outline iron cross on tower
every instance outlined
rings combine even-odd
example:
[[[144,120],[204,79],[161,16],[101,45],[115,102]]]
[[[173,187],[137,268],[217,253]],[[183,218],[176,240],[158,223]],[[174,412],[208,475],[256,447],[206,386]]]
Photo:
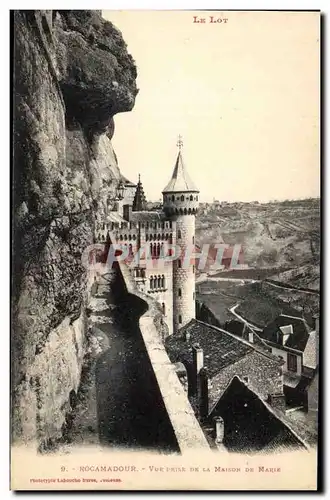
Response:
[[[182,149],[183,145],[183,139],[181,135],[178,136],[177,146],[179,149],[180,150]]]

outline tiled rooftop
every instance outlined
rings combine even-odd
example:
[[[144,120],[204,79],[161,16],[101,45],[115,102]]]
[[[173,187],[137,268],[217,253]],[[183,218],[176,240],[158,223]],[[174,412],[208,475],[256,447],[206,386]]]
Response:
[[[243,381],[235,375],[228,386],[215,405],[209,415],[209,420],[212,421],[213,417],[220,415],[225,419],[225,426],[229,426],[235,418],[239,414],[244,414],[245,408],[247,408],[246,417],[241,423],[245,431],[244,436],[248,442],[248,424],[247,420],[251,415],[250,427],[255,427],[255,431],[249,435],[254,438],[252,440],[252,445],[260,444],[258,445],[273,450],[278,446],[285,445],[296,445],[308,448],[307,444],[297,433],[288,422],[284,415],[267,403]],[[255,425],[257,417],[262,417],[261,426]],[[232,412],[235,412],[234,416]]]
[[[163,216],[162,212],[158,211],[154,210],[156,211],[133,211],[130,217],[130,221],[135,222],[139,222],[143,223],[150,222],[158,222],[162,220]]]
[[[221,370],[228,366],[233,364],[254,351],[258,351],[261,354],[271,358],[277,361],[276,358],[256,347],[226,331],[197,320],[193,319],[177,333],[167,338],[165,343],[166,349],[172,362],[182,361],[185,360],[190,362],[192,358],[192,346],[197,343],[204,350],[204,365],[207,369],[210,377],[214,376]],[[190,334],[189,341],[186,340],[186,333]],[[280,364],[282,360],[277,360]]]

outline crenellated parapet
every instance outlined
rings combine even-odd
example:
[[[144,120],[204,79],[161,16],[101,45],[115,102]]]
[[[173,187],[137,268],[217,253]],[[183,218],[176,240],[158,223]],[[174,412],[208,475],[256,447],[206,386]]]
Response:
[[[96,242],[105,242],[108,233],[112,233],[115,242],[121,242],[125,243],[139,240],[141,243],[148,242],[167,242],[170,244],[175,244],[176,238],[176,223],[171,221],[143,222],[128,222],[124,221],[120,222],[101,222],[97,221],[95,228],[95,238]]]
[[[196,215],[198,212],[198,208],[199,204],[198,199],[198,194],[194,193],[189,194],[183,193],[176,193],[175,195],[165,194],[163,196],[163,209],[167,216],[180,215]]]

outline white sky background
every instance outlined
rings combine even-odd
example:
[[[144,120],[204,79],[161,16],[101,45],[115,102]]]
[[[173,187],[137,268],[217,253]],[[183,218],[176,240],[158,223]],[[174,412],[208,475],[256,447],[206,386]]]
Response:
[[[140,171],[148,199],[157,200],[170,177],[177,153],[176,142],[178,133],[183,135],[185,164],[190,175],[201,191],[201,199],[206,201],[216,199],[230,201],[300,198],[319,195],[319,90],[320,82],[319,55],[319,13],[293,12],[240,12],[208,13],[188,11],[175,12],[143,11],[103,11],[103,15],[119,28],[137,65],[139,92],[133,112],[115,115],[116,130],[113,141],[122,173],[135,182]],[[193,24],[193,15],[208,17],[213,14],[228,18],[227,24]]]

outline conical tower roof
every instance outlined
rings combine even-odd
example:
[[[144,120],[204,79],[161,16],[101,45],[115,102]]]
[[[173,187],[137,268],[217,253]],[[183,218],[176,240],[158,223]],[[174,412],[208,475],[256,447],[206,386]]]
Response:
[[[132,211],[145,211],[147,208],[147,203],[142,183],[140,179],[140,175],[139,174],[139,179],[136,190],[133,202]]]
[[[200,192],[190,178],[185,168],[183,160],[182,153],[181,149],[179,149],[178,155],[171,179],[164,189],[162,193],[181,192]]]

